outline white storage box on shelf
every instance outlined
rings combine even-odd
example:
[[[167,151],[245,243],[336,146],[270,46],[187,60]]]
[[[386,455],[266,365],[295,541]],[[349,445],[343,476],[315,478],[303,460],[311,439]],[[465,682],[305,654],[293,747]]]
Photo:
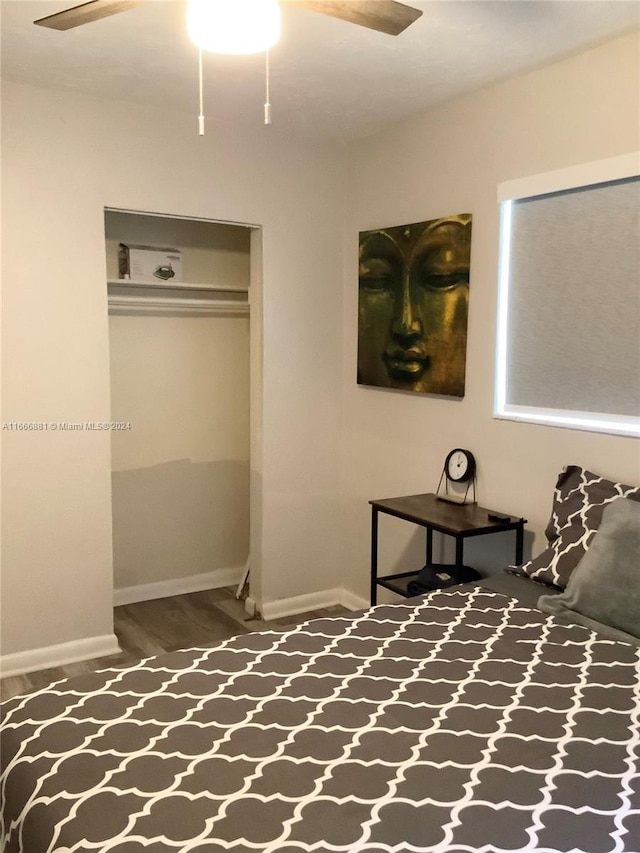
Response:
[[[179,249],[119,243],[119,274],[121,279],[137,282],[153,283],[158,286],[171,286],[182,281],[182,255]]]

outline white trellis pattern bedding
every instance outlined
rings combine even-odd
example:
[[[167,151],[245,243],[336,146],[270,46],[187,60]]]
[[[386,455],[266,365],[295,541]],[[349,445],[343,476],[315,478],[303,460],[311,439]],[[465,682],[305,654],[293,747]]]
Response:
[[[610,853],[640,852],[640,652],[580,628],[565,626],[512,599],[477,587],[437,593],[396,605],[382,605],[351,618],[316,619],[285,633],[268,632],[237,637],[216,647],[194,649],[150,659],[128,669],[104,671],[63,682],[45,691],[13,699],[3,705],[3,852],[24,853],[224,853],[301,853],[337,851],[468,853],[511,851]]]

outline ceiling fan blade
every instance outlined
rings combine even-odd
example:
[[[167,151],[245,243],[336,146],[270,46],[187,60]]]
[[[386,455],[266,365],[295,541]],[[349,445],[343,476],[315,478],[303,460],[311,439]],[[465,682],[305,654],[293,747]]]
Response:
[[[80,26],[127,10],[141,4],[145,0],[91,0],[82,4],[45,17],[33,22],[37,25],[60,30],[65,30]]]
[[[422,11],[393,0],[330,0],[283,0],[296,7],[303,8],[315,11],[381,32],[391,35],[398,35],[422,15]]]

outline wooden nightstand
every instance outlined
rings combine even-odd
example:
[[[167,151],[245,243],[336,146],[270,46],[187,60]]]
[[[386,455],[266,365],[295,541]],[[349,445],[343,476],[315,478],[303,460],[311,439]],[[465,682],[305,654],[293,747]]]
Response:
[[[467,538],[512,530],[515,531],[515,565],[521,564],[523,559],[524,526],[527,519],[510,516],[473,504],[454,504],[441,500],[433,493],[408,496],[369,501],[372,508],[371,537],[371,605],[376,604],[378,585],[408,598],[407,585],[417,575],[418,571],[406,572],[378,577],[378,514],[382,513],[396,517],[426,528],[426,564],[432,564],[433,540],[433,531],[452,536],[455,540],[455,566],[459,567],[463,565],[464,542]],[[490,520],[489,515],[505,516],[499,520]]]

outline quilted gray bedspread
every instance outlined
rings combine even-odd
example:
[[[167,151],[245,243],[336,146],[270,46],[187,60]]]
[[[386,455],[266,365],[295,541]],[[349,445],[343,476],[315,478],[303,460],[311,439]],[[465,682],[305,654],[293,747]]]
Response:
[[[180,853],[352,851],[429,851],[443,853],[510,851],[640,852],[640,660],[638,650],[577,627],[565,626],[512,599],[477,587],[437,593],[393,606],[382,605],[352,617],[313,620],[286,633],[247,634],[218,645],[161,656],[127,669],[105,671],[62,682],[51,689],[11,700],[3,705],[3,851],[29,853]]]

